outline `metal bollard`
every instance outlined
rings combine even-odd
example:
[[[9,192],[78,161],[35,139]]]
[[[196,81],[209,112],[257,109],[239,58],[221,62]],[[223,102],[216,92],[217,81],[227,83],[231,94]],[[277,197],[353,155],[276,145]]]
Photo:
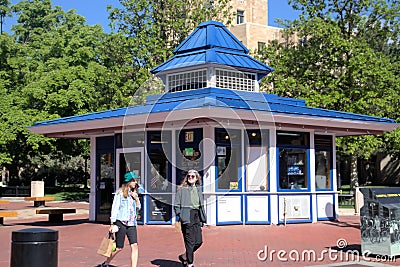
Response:
[[[11,256],[10,267],[57,267],[58,263],[58,231],[44,228],[32,228],[28,229],[24,229],[12,232],[12,241]]]

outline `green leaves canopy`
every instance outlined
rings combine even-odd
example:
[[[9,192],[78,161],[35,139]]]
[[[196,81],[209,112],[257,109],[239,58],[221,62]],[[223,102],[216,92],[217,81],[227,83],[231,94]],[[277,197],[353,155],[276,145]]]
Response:
[[[273,43],[259,55],[262,59],[268,60],[275,71],[265,79],[264,90],[284,96],[302,98],[307,100],[307,104],[312,106],[343,111],[399,119],[400,98],[398,96],[400,90],[398,53],[399,49],[399,3],[394,2],[389,5],[387,1],[373,0],[343,1],[316,0],[312,1],[300,0],[289,1],[295,9],[302,11],[300,18],[292,22],[288,21],[283,22],[287,29],[285,35],[290,36],[297,35],[297,42]],[[397,131],[381,136],[356,137],[339,139],[338,146],[342,153],[353,154],[367,158],[379,149],[393,149],[400,140],[394,138]],[[270,83],[274,85],[272,89],[267,87]]]

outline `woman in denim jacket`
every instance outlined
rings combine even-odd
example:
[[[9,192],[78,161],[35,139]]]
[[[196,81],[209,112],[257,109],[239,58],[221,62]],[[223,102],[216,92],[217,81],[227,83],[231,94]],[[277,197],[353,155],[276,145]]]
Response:
[[[112,232],[116,225],[118,230],[116,233],[116,249],[101,266],[109,266],[111,261],[124,247],[125,236],[127,236],[131,247],[131,263],[132,267],[137,267],[138,257],[137,231],[136,227],[137,223],[137,214],[141,207],[141,204],[137,193],[139,186],[136,179],[140,177],[131,171],[124,175],[125,182],[117,192],[114,197],[111,212],[111,221],[110,230]]]
[[[201,227],[206,221],[203,199],[203,195],[201,189],[201,178],[199,174],[196,170],[189,170],[181,185],[178,188],[175,199],[175,207],[174,205],[175,212],[182,224],[182,231],[186,253],[182,254],[178,257],[182,264],[189,267],[193,266],[194,257],[194,253],[202,244],[202,232]]]

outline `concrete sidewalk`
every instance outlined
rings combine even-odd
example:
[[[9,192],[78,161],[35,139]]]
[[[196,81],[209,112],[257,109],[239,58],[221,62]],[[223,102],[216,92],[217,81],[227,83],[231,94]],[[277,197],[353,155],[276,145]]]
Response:
[[[228,226],[211,226],[203,228],[204,243],[195,256],[195,266],[230,266],[234,267],[253,266],[394,266],[400,265],[400,258],[392,262],[381,262],[373,257],[353,261],[353,254],[360,251],[360,240],[359,217],[352,215],[341,215],[338,222],[321,222],[310,224],[290,224],[286,226],[264,225],[244,226],[240,225]],[[5,218],[5,225],[0,227],[0,266],[10,266],[11,240],[12,232],[21,229],[42,227],[59,231],[58,267],[94,267],[103,262],[105,258],[95,253],[103,237],[107,234],[108,225],[88,222],[88,202],[46,202],[46,206],[78,208],[78,214],[64,214],[64,222],[59,224],[48,223],[47,216],[33,214],[35,209],[32,203],[21,201],[13,201],[8,205],[0,205],[0,209],[17,210],[21,216],[16,218]],[[169,266],[176,267],[181,266],[177,257],[184,249],[181,234],[176,232],[173,226],[138,225],[139,251],[139,266]],[[129,246],[117,256],[113,262],[114,266],[125,267],[130,266],[129,253]],[[314,256],[307,257],[307,252],[314,252]],[[296,262],[296,252],[300,256]],[[301,259],[302,254],[306,255],[305,259]]]

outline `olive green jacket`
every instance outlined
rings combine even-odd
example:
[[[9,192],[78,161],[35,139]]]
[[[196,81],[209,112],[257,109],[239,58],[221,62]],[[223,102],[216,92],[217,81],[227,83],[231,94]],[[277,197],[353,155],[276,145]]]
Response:
[[[184,186],[178,188],[175,198],[175,204],[174,209],[176,214],[180,219],[182,224],[186,224],[190,223],[191,198],[190,187],[188,186]],[[197,192],[198,192],[200,207],[199,206],[200,214],[200,219],[203,224],[207,221],[204,206],[203,195],[200,187],[196,185]]]

